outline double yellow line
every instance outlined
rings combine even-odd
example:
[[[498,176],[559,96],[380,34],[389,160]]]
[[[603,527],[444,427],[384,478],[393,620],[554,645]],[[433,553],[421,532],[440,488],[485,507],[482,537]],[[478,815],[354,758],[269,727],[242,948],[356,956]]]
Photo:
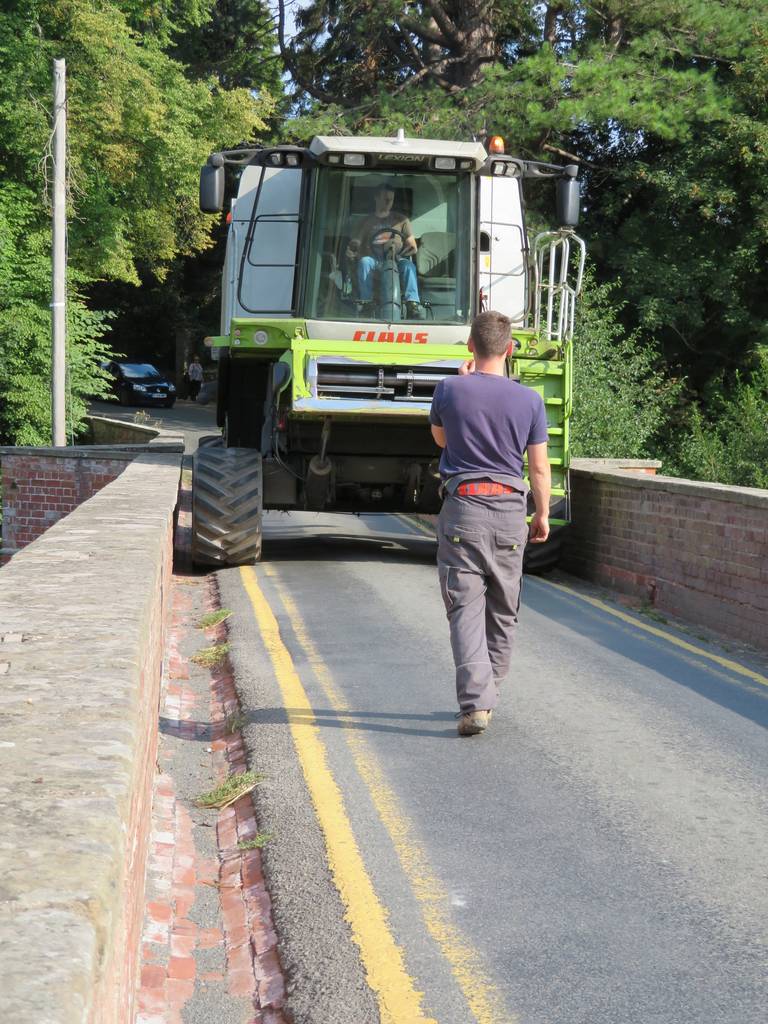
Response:
[[[378,1000],[382,1024],[438,1024],[422,1007],[422,997],[407,969],[404,953],[393,937],[385,909],[379,901],[361,855],[340,790],[328,766],[326,752],[314,713],[291,657],[280,635],[279,625],[261,589],[254,569],[244,567],[240,573],[287,708],[293,741],[324,836],[332,875],[346,908],[346,915],[372,988]],[[429,932],[441,952],[477,1024],[515,1024],[517,1017],[505,1010],[503,998],[487,975],[477,953],[462,937],[449,917],[450,897],[433,872],[409,822],[373,751],[350,720],[345,722],[346,738],[358,773],[366,785],[377,812],[392,841]],[[269,566],[261,570],[271,578],[295,634],[329,703],[341,717],[351,712],[311,639],[293,601]]]

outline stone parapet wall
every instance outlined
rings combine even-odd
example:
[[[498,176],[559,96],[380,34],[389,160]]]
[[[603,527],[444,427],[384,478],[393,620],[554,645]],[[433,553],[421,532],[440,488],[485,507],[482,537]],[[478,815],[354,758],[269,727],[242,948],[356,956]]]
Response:
[[[631,471],[582,467],[577,463],[571,471],[571,525],[566,542],[563,567],[574,574],[609,586],[648,602],[658,609],[764,649],[768,647],[768,491],[654,476]]]
[[[131,443],[113,443],[108,446],[99,445],[52,448],[26,447],[0,447],[0,464],[2,468],[2,544],[0,548],[0,566],[14,554],[39,537],[50,527],[119,476],[136,457],[145,452],[183,452],[183,442],[176,436],[158,436],[158,431],[116,421],[117,425],[129,428],[123,440]]]
[[[180,474],[181,454],[142,454],[120,476],[22,550],[0,572],[0,675],[5,723],[0,750],[0,810],[3,822],[0,864],[3,894],[0,907],[0,1020],[25,1024],[133,1024],[152,780],[156,761],[156,724],[173,546],[173,524]]]
[[[85,418],[88,426],[90,444],[98,445],[110,445],[146,443],[164,433],[162,429],[132,422],[100,416],[89,416]]]
[[[8,557],[36,539],[58,520],[67,515],[103,487],[117,478],[133,458],[132,454],[115,457],[95,456],[73,449],[46,450],[19,448],[15,450],[4,449],[2,454],[3,500],[2,555]]]

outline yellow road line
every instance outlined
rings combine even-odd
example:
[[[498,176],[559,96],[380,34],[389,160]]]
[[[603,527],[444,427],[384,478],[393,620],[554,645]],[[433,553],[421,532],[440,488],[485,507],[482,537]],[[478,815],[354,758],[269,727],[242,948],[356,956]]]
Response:
[[[513,1024],[518,1018],[505,1010],[503,998],[487,975],[478,955],[459,933],[451,920],[449,912],[450,898],[433,872],[395,793],[389,785],[375,755],[352,721],[342,722],[358,773],[366,784],[377,812],[391,838],[403,869],[413,889],[429,932],[449,965],[452,974],[478,1024]],[[303,648],[314,673],[333,709],[341,715],[348,714],[351,709],[337,687],[331,674],[310,638],[295,604],[271,567],[264,566],[263,571],[272,579],[297,639]]]
[[[598,599],[584,594],[565,585],[537,576],[538,582],[568,594],[648,633],[664,640],[689,652],[710,660],[729,671],[743,676],[764,686],[768,686],[768,677],[761,674],[738,663],[683,640],[664,630],[646,623],[638,618],[613,607]],[[398,514],[398,518],[426,534],[433,535],[434,531],[424,524],[406,514]]]
[[[405,513],[400,513],[395,516],[407,524],[415,527],[424,534],[432,538],[435,538],[435,530],[431,527]]]
[[[692,644],[664,630],[641,621],[636,617],[617,609],[598,599],[581,593],[563,584],[538,577],[537,582],[577,598],[637,628],[662,639],[686,651],[707,659],[732,672],[743,676],[768,687],[768,678],[738,663]]]
[[[434,1019],[426,1016],[421,1007],[422,994],[417,992],[405,966],[403,953],[390,932],[386,912],[377,897],[357,846],[341,793],[327,765],[326,753],[311,706],[288,651],[282,641],[276,619],[260,589],[253,569],[241,568],[241,577],[254,611],[265,646],[270,656],[286,707],[303,713],[290,715],[289,722],[292,736],[302,768],[325,838],[330,869],[345,906],[353,937],[359,947],[370,985],[377,997],[382,1024],[438,1024]]]

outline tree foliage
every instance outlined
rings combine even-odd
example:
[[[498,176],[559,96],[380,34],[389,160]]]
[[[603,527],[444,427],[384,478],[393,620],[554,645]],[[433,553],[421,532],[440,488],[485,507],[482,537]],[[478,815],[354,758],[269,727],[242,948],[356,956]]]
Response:
[[[244,0],[7,0],[0,13],[0,419],[1,439],[47,440],[50,314],[49,213],[46,204],[52,58],[68,62],[69,176],[70,421],[76,430],[86,393],[100,390],[96,362],[105,354],[112,309],[118,314],[119,346],[140,332],[149,351],[159,353],[177,325],[197,330],[212,319],[220,257],[212,252],[211,222],[196,210],[197,169],[211,150],[254,138],[255,131],[302,142],[315,133],[393,134],[397,128],[431,137],[482,138],[497,132],[523,157],[579,163],[583,188],[583,228],[594,264],[577,343],[575,445],[582,454],[661,454],[675,469],[743,483],[759,480],[766,397],[765,354],[768,344],[768,5],[750,0],[550,0],[310,0],[301,4]],[[550,221],[549,190],[528,189],[529,221]],[[286,70],[294,88],[289,119],[280,97]]]
[[[744,353],[766,340],[766,234],[768,227],[767,6],[740,0],[712,4],[701,0],[610,0],[598,6],[571,1],[547,4],[389,0],[385,5],[364,0],[316,0],[302,11],[294,40],[284,42],[284,51],[300,87],[321,102],[309,105],[301,94],[295,132],[308,135],[315,119],[325,131],[391,132],[400,124],[415,134],[462,137],[504,133],[512,149],[532,158],[576,157],[583,167],[586,232],[602,279],[622,277],[626,326],[647,328],[661,341],[666,358],[694,371],[697,382],[707,379],[712,352],[738,366]]]
[[[670,468],[679,475],[698,479],[713,480],[732,485],[768,488],[768,349],[760,349],[752,372],[747,376],[737,372],[730,382],[723,373],[709,384],[705,402],[689,408],[687,429],[678,434],[669,449],[671,457]]]
[[[615,292],[616,330],[634,350],[658,350],[668,379],[687,378],[687,415],[676,417],[675,428],[709,421],[705,405],[739,373],[740,387],[748,387],[756,355],[768,342],[768,4],[744,0],[607,0],[597,5],[574,0],[544,3],[441,0],[314,0],[301,11],[293,38],[282,37],[283,52],[296,84],[293,133],[299,139],[315,132],[391,134],[402,125],[410,134],[459,138],[504,134],[511,150],[526,157],[580,163],[583,193],[583,229],[595,263],[597,282],[622,282]]]
[[[597,458],[653,458],[659,450],[660,426],[667,423],[680,398],[683,382],[669,379],[659,368],[659,353],[650,345],[641,343],[637,333],[626,336],[619,320],[620,308],[614,295],[621,287],[621,281],[600,285],[595,282],[593,273],[587,273],[578,315],[574,364],[574,407],[572,423],[572,452],[574,456]]]
[[[67,61],[68,82],[69,300],[69,417],[76,430],[87,393],[100,390],[95,360],[105,350],[100,340],[108,323],[106,315],[92,312],[85,301],[90,284],[103,279],[139,284],[139,267],[163,278],[177,259],[210,246],[210,221],[197,210],[196,196],[198,168],[212,149],[260,129],[273,104],[265,90],[257,99],[249,88],[229,88],[211,73],[196,78],[169,52],[185,32],[197,31],[211,19],[213,0],[180,0],[169,6],[134,0],[119,2],[80,0],[11,0],[0,14],[0,72],[4,85],[0,100],[0,175],[7,184],[0,189],[0,229],[3,233],[3,269],[0,276],[0,432],[6,440],[47,440],[50,421],[47,392],[50,375],[50,283],[49,214],[46,201],[49,160],[52,59],[61,56]]]

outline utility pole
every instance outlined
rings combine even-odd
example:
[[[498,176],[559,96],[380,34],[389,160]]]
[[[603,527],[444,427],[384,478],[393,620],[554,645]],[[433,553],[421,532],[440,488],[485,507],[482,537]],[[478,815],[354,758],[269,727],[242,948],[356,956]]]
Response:
[[[52,406],[52,434],[53,446],[66,446],[65,393],[66,359],[66,90],[66,68],[64,59],[55,59],[53,64],[54,110],[53,157],[52,242]]]

